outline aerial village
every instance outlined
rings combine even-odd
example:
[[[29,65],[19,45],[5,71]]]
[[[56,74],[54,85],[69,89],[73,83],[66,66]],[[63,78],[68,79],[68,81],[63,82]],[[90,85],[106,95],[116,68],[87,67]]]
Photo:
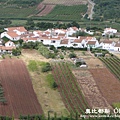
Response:
[[[18,27],[12,27],[4,28],[5,32],[1,33],[0,48],[0,52],[2,53],[7,52],[11,53],[12,49],[14,49],[17,47],[14,43],[14,41],[17,41],[21,39],[26,43],[29,42],[36,42],[36,41],[44,43],[42,44],[45,45],[52,45],[56,48],[64,46],[64,47],[83,48],[98,48],[105,49],[111,51],[120,51],[120,43],[119,41],[115,42],[116,41],[111,41],[106,37],[107,38],[103,41],[99,41],[93,36],[89,36],[94,34],[94,32],[83,30],[80,28],[75,27],[71,27],[67,29],[48,29],[44,31],[37,30],[33,31],[28,31],[22,26]],[[119,38],[120,36],[116,29],[110,28],[105,28],[102,34],[103,37],[108,36],[112,36],[114,35]],[[87,33],[89,35],[87,36],[83,36],[73,37],[72,35],[78,32],[79,31],[83,31]],[[5,37],[9,39],[3,46],[3,40],[1,39]]]

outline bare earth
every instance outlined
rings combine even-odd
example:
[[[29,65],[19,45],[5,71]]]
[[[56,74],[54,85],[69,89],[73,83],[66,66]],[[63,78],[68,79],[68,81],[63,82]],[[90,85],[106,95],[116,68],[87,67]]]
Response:
[[[58,116],[60,115],[61,117],[61,115],[65,116],[68,115],[68,112],[64,105],[64,102],[63,104],[62,99],[58,91],[56,90],[52,90],[49,86],[47,81],[46,83],[45,77],[46,79],[46,74],[34,72],[29,72],[32,79],[32,82],[34,90],[41,105],[45,115],[47,116],[48,115],[48,111],[51,111],[51,114],[49,115],[54,115],[54,112],[56,112]],[[27,66],[29,62],[29,60],[33,60],[40,61],[49,62],[49,60],[45,58],[41,55],[37,52],[39,51],[33,50],[23,50],[22,52],[22,56],[20,57],[26,64]]]
[[[98,88],[98,87],[93,77],[89,71],[90,70],[74,70],[73,72],[75,76],[77,79],[77,81],[83,92],[85,97],[87,100],[91,108],[100,108],[104,109],[102,108],[107,108],[112,109],[112,107],[110,105],[102,95],[99,89]]]
[[[111,105],[116,102],[120,102],[120,89],[119,85],[120,87],[120,82],[108,69],[104,68],[100,68],[98,69],[90,69],[90,71],[92,75],[95,80],[97,85],[98,85],[98,87],[100,90],[102,94],[106,99],[110,105]]]

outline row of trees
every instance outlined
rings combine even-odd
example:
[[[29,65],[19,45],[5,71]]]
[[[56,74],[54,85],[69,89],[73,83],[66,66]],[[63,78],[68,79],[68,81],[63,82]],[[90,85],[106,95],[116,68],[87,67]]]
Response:
[[[5,20],[0,20],[0,25],[11,25],[12,23],[13,22],[9,19],[3,19]]]
[[[28,19],[26,23],[26,28],[29,30],[33,29],[31,30],[36,29],[44,29],[42,30],[53,28],[61,28],[66,29],[70,27],[76,26],[78,29],[80,27],[78,23],[74,21],[73,21],[69,23],[68,23],[64,24],[66,23],[56,22],[57,23],[47,22],[48,23],[44,22],[39,22],[35,23],[33,19]]]

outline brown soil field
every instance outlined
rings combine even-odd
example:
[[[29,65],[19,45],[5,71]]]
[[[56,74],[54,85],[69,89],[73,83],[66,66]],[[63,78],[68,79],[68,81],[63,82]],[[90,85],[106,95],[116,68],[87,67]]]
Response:
[[[45,5],[45,8],[38,14],[36,15],[39,16],[44,16],[48,14],[52,11],[55,6],[56,5]]]
[[[0,115],[7,116],[11,116],[12,118],[13,114],[15,118],[17,118],[21,115],[30,115],[43,114],[43,112],[41,106],[38,101],[34,91],[33,88],[32,84],[31,79],[25,65],[23,61],[19,59],[15,59],[14,58],[10,59],[5,59],[0,62],[0,81],[2,85],[4,92],[5,99],[8,101],[5,104],[1,102],[0,105]]]
[[[120,102],[120,81],[106,68],[100,68],[98,69],[91,69],[89,70],[93,77],[96,82],[96,83],[98,87],[101,92],[101,93],[106,100],[107,100],[110,105],[114,104],[112,103]]]
[[[89,71],[90,70],[74,70],[73,72],[75,76],[77,79],[77,81],[83,92],[85,97],[89,104],[91,108],[100,108],[104,109],[102,108],[107,108],[112,109],[112,108],[106,100],[102,95],[99,89],[98,88],[98,87],[93,77]]]

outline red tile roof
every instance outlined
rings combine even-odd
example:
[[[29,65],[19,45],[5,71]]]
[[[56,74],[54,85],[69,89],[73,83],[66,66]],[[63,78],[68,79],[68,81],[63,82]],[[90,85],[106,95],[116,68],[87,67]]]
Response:
[[[60,44],[68,44],[68,39],[64,39],[62,40],[61,40]]]
[[[15,33],[17,32],[7,32],[7,34],[13,38],[20,36],[17,34]]]
[[[18,27],[12,27],[6,28],[9,30],[7,31],[12,31],[17,30],[21,32],[23,32],[28,31],[22,26]]]
[[[86,44],[91,45],[95,45],[96,41],[88,41],[88,43]]]

